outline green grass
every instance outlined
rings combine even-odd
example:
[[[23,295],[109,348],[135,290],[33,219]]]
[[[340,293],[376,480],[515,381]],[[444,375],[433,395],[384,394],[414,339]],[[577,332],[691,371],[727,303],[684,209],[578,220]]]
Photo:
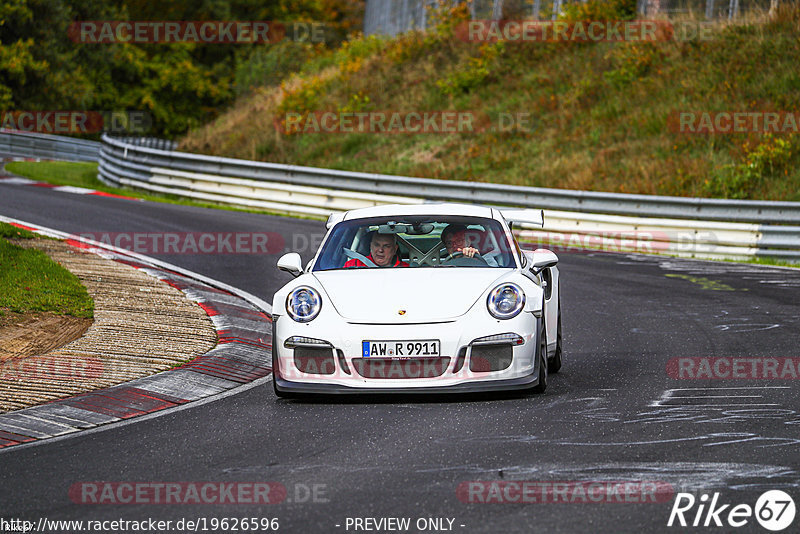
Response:
[[[92,318],[94,309],[93,301],[77,277],[42,252],[34,249],[23,248],[0,237],[0,309],[21,314],[31,312],[47,312],[84,318]],[[32,235],[5,223],[0,223],[0,236],[8,237],[35,238]]]
[[[42,181],[57,185],[66,185],[96,189],[103,185],[97,178],[97,164],[89,162],[76,162],[45,161],[41,162],[9,162],[4,166],[9,172],[35,180]]]
[[[4,238],[9,239],[9,238],[22,239],[33,239],[37,237],[34,233],[24,229],[16,227],[10,224],[0,222],[0,238]]]

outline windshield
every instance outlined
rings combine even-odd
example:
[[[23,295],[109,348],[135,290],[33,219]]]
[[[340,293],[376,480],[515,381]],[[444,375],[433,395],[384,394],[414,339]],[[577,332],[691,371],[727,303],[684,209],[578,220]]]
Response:
[[[482,218],[431,216],[395,216],[388,218],[362,219],[339,223],[334,229],[322,249],[312,270],[317,271],[357,268],[434,268],[454,267],[493,268],[515,268],[514,248],[508,241],[500,223],[492,219]]]

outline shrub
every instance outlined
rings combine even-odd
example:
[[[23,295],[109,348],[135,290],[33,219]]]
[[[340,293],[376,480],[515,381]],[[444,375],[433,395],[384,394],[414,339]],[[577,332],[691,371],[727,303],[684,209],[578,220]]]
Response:
[[[483,84],[486,79],[490,76],[492,70],[495,66],[497,57],[505,50],[505,44],[502,40],[495,43],[486,43],[481,45],[480,49],[480,53],[478,57],[467,57],[466,65],[462,65],[443,79],[436,81],[437,85],[445,94],[454,95],[461,92],[466,92]]]
[[[705,190],[712,195],[740,199],[750,198],[757,188],[764,185],[765,181],[769,179],[778,179],[788,173],[790,161],[797,152],[796,143],[793,136],[785,139],[765,133],[762,142],[747,152],[743,162],[725,167],[713,175],[711,179],[705,182]]]
[[[612,85],[619,89],[648,74],[653,66],[663,59],[663,54],[656,44],[651,42],[643,42],[639,43],[622,43],[611,48],[604,58],[610,60],[614,68],[603,73],[604,78]]]

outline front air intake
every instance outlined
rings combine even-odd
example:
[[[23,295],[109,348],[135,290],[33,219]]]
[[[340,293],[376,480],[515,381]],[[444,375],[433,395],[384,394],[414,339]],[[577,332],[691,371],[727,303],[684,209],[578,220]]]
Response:
[[[309,374],[328,375],[334,374],[336,369],[333,351],[330,347],[317,347],[299,346],[294,349],[294,362],[297,369],[303,373]]]
[[[472,346],[469,368],[471,372],[487,372],[500,371],[506,369],[511,365],[513,358],[513,349],[512,344],[507,344],[481,345],[476,345]]]

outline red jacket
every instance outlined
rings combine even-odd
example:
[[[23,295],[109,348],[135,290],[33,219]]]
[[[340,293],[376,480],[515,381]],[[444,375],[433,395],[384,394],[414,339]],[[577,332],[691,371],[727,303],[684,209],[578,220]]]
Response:
[[[344,265],[345,268],[358,267],[367,267],[367,265],[360,260],[355,258],[347,261]],[[392,267],[407,267],[410,265],[406,262],[400,261],[399,257],[396,256],[396,261]],[[374,262],[374,258],[370,255],[366,258]]]

